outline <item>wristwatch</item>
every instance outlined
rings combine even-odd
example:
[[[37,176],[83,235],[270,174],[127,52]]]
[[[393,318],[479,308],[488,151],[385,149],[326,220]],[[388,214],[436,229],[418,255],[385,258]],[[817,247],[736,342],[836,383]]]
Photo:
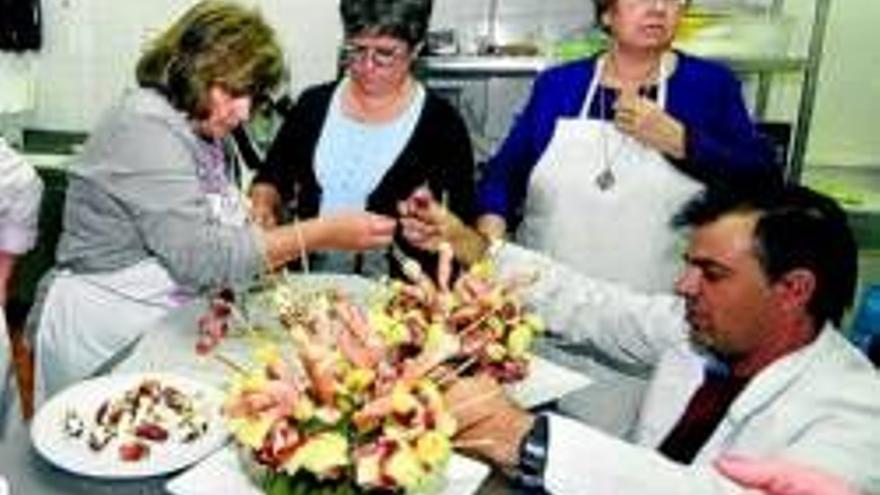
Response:
[[[549,433],[549,418],[542,414],[536,416],[532,428],[523,439],[519,448],[519,461],[514,473],[514,481],[527,490],[543,491],[544,485],[544,473],[548,455]]]

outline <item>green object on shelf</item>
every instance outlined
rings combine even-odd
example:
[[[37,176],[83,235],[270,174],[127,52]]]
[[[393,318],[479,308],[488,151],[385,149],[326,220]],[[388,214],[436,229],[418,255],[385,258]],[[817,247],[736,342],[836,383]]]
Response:
[[[599,30],[593,30],[583,38],[558,42],[554,47],[553,54],[555,58],[561,61],[570,61],[593,56],[605,50],[608,45],[608,38],[606,34]]]
[[[809,185],[819,191],[833,198],[845,206],[855,206],[862,205],[865,201],[863,194],[848,187],[842,184],[830,181],[815,181]]]

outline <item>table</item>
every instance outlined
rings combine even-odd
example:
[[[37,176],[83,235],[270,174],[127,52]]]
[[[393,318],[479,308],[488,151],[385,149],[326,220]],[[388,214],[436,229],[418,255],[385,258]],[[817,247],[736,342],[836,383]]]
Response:
[[[28,428],[13,414],[13,418],[0,440],[0,473],[8,478],[13,495],[165,495],[164,485],[173,475],[129,481],[114,481],[86,478],[56,468],[40,457],[31,446]],[[197,320],[205,308],[204,300],[197,300],[172,312],[129,348],[107,363],[113,373],[138,372],[155,370],[176,373],[217,385],[222,383],[228,371],[218,360],[194,355]],[[331,284],[343,288],[349,293],[364,293],[370,281],[350,276],[321,276],[317,284]],[[501,475],[493,475],[484,484],[479,493],[483,495],[511,493]],[[247,345],[233,340],[223,344],[222,349],[225,355],[237,360],[247,352]]]

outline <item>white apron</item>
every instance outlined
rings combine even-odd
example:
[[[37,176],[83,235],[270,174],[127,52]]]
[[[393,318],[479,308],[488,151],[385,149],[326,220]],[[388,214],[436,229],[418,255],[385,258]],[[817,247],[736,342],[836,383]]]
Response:
[[[68,269],[57,269],[46,294],[36,332],[36,368],[35,401],[47,399],[65,387],[90,376],[169,312],[192,298],[174,280],[162,264],[155,258],[147,258],[132,266],[106,273],[82,274],[74,273]],[[247,212],[242,196],[231,184],[224,192],[206,193],[209,212],[209,221],[232,225],[243,225],[247,220]]]
[[[597,95],[605,57],[597,61],[594,76],[588,87],[582,110],[578,118],[558,119],[554,136],[531,175],[522,223],[517,233],[518,242],[552,257],[588,275],[625,284],[636,289],[655,292],[671,290],[680,264],[680,238],[669,224],[671,218],[689,197],[700,190],[702,186],[679,171],[657,151],[618,130],[612,122],[589,118],[591,103]],[[590,350],[571,345],[564,347],[565,353],[554,360],[586,373],[596,381],[583,391],[570,394],[558,402],[561,410],[595,427],[621,437],[629,436],[634,428],[647,381],[621,373],[593,359]],[[657,103],[662,107],[666,105],[668,67],[661,64]],[[614,182],[604,189],[599,186],[599,178],[606,169],[606,156]]]
[[[701,189],[701,185],[678,170],[657,151],[618,130],[613,123],[588,117],[592,101],[596,97],[604,63],[603,57],[597,61],[594,76],[589,86],[580,116],[558,120],[553,138],[532,173],[528,189],[523,221],[517,233],[517,241],[533,249],[544,252],[590,276],[620,282],[637,289],[655,292],[671,290],[680,264],[680,237],[669,225],[670,219],[689,197]],[[659,106],[665,107],[667,90],[666,76],[669,69],[661,64],[658,97]],[[602,189],[597,180],[606,168],[606,155],[614,178],[612,186]]]

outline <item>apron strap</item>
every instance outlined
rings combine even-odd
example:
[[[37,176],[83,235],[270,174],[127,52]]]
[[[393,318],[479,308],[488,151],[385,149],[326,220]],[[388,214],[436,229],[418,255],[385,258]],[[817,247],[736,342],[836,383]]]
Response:
[[[582,108],[580,112],[580,118],[585,119],[589,119],[589,111],[592,105],[593,100],[597,96],[605,65],[607,52],[597,57],[592,78],[589,84]],[[667,79],[674,63],[674,53],[666,51],[661,57],[658,78],[658,83],[657,102],[661,108],[666,108],[667,97],[668,93],[667,88]]]

